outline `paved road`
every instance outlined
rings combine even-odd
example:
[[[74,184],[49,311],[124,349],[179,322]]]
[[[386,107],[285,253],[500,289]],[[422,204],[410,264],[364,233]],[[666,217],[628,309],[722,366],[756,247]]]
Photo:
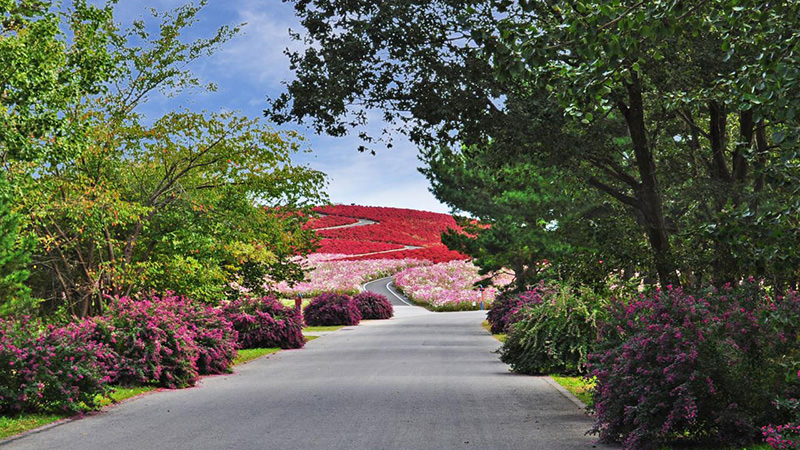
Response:
[[[387,297],[392,304],[396,307],[401,306],[405,307],[412,306],[410,302],[397,291],[392,282],[392,277],[385,277],[365,284],[364,288],[369,291],[379,293]]]
[[[4,450],[142,450],[159,449],[188,450],[250,449],[313,450],[357,449],[533,449],[552,450],[593,448],[593,438],[584,436],[592,421],[543,378],[512,375],[493,352],[499,344],[481,328],[482,311],[434,314],[415,306],[396,307],[397,317],[388,321],[368,321],[357,327],[348,327],[309,343],[305,349],[286,351],[242,365],[235,374],[204,378],[198,387],[150,394],[119,405],[107,411],[17,439],[0,448]]]

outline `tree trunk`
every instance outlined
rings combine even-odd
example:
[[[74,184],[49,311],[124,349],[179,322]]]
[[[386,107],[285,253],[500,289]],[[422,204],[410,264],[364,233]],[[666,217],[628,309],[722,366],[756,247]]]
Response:
[[[636,193],[640,208],[645,220],[644,225],[653,256],[655,267],[661,285],[678,284],[672,252],[663,212],[663,204],[657,181],[654,156],[648,142],[645,124],[641,84],[637,76],[633,73],[631,82],[627,84],[628,105],[620,105],[632,140],[638,173],[641,181]]]

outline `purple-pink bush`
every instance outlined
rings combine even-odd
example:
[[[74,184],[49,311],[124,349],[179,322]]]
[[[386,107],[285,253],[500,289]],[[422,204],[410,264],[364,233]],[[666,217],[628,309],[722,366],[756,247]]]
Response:
[[[260,299],[256,298],[242,297],[221,307],[225,316],[233,325],[239,336],[238,341],[240,348],[276,347],[287,349],[304,347],[305,339],[302,333],[303,320],[300,312],[292,308],[285,306],[274,297],[268,296]]]
[[[361,319],[388,319],[392,317],[394,312],[392,304],[389,301],[384,295],[367,291],[365,291],[354,296],[353,298],[361,314]]]
[[[197,367],[199,375],[218,374],[230,372],[230,367],[237,354],[238,344],[238,333],[231,322],[226,318],[224,313],[219,309],[180,297],[170,296],[167,301],[169,307],[173,308],[177,315],[186,323],[198,349]]]
[[[730,287],[699,297],[688,295],[679,289],[667,289],[628,303],[614,302],[608,322],[602,325],[598,351],[590,356],[592,374],[597,380],[594,402],[596,417],[595,431],[603,442],[618,441],[627,449],[650,448],[674,439],[705,437],[723,444],[751,441],[759,435],[761,425],[782,419],[773,399],[787,395],[786,370],[782,360],[796,347],[800,317],[800,297],[795,293],[772,300],[752,281],[734,289]]]
[[[44,327],[38,322],[25,318],[16,321],[0,319],[0,413],[10,413],[27,411],[72,412],[79,410],[83,406],[94,407],[96,396],[108,394],[110,377],[109,367],[113,365],[115,356],[110,349],[88,338],[94,333],[95,322],[86,321],[60,328],[52,326]]]
[[[167,294],[164,298],[153,295],[141,300],[125,297],[112,299],[105,318],[96,319],[97,327],[94,335],[94,339],[113,348],[118,355],[117,370],[115,382],[125,385],[152,384],[171,388],[193,386],[199,375],[197,364],[200,351],[196,342],[193,328],[184,318],[190,309],[184,307],[182,298]]]
[[[312,326],[351,325],[357,325],[361,319],[361,314],[358,307],[355,302],[350,296],[332,293],[325,293],[316,297],[305,307],[304,312],[305,324]]]
[[[514,317],[521,308],[526,305],[537,305],[542,303],[543,296],[552,289],[547,287],[544,283],[540,283],[539,285],[530,290],[520,293],[504,293],[498,296],[495,300],[487,314],[487,320],[491,326],[491,332],[495,334],[506,333],[510,324],[514,322]]]

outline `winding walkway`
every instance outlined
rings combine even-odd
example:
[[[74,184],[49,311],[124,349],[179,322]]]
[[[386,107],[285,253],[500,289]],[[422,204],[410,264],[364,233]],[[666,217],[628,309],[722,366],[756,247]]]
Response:
[[[356,223],[314,229],[317,231],[340,229],[354,227],[379,224],[380,222],[367,219],[351,217],[358,220]],[[390,244],[403,245],[404,248],[379,251],[359,254],[353,255],[349,255],[349,257],[354,257],[369,256],[394,252],[419,249],[424,247],[420,247],[422,246],[407,245],[389,242]],[[321,214],[322,217],[327,215]]]

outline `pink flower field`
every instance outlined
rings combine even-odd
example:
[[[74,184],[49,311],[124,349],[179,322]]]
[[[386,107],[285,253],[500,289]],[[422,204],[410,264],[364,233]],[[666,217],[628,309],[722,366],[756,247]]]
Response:
[[[417,303],[428,305],[434,309],[472,309],[472,302],[476,302],[477,307],[481,302],[481,292],[473,287],[474,283],[486,277],[478,274],[478,267],[470,262],[460,261],[451,261],[432,265],[413,267],[403,270],[394,276],[395,284],[404,294]],[[489,306],[497,296],[498,288],[510,284],[514,278],[509,274],[501,273],[494,277],[494,286],[487,287],[483,294],[485,307]]]
[[[306,282],[298,283],[291,287],[284,282],[277,284],[274,288],[283,295],[289,297],[294,297],[300,294],[304,296],[313,296],[325,292],[332,292],[354,294],[360,292],[361,286],[368,281],[388,276],[407,268],[423,265],[430,264],[428,261],[415,259],[371,259],[355,261],[343,261],[338,259],[348,255],[334,254],[315,254],[308,257],[305,262],[306,265],[313,268],[310,272]]]

